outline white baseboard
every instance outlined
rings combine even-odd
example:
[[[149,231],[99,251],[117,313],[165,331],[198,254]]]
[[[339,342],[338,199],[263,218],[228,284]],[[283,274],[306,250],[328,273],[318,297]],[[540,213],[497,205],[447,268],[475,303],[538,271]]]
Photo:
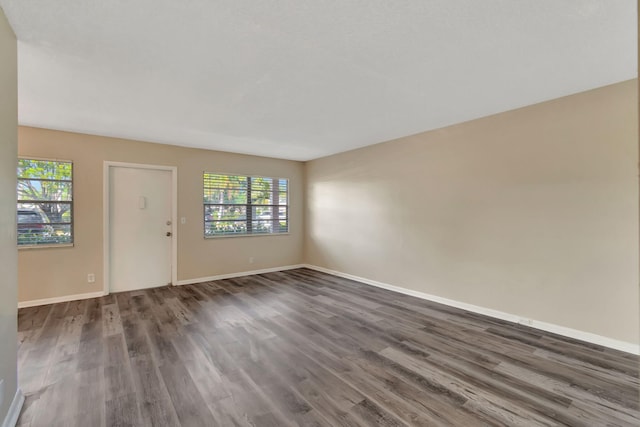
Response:
[[[273,272],[282,271],[305,267],[304,263],[303,264],[293,265],[256,270],[239,272],[206,277],[177,281],[176,286],[185,285],[225,279],[252,275]],[[27,301],[18,302],[18,308],[22,308],[45,305],[56,303],[72,301],[100,297],[107,294],[103,291],[89,293],[79,294]]]
[[[86,293],[80,294],[68,295],[57,297],[42,299],[26,301],[18,302],[18,308],[22,308],[45,305],[57,303],[64,302],[87,299],[92,298],[101,297],[105,295],[104,291],[100,291],[96,292]]]
[[[19,417],[25,398],[19,387],[15,394],[10,407],[6,416],[2,424],[2,427],[15,427]]]
[[[212,281],[233,278],[266,273],[282,271],[307,267],[303,264],[299,264],[297,265],[293,265],[269,268],[265,269],[256,270],[233,273],[219,275],[206,277],[182,280],[178,281],[177,284],[178,286]]]
[[[502,320],[527,326],[537,329],[598,345],[618,350],[637,355],[640,355],[640,345],[618,340],[603,336],[541,321],[531,319],[527,319],[517,315],[470,304],[404,288],[341,272],[313,265],[304,265],[307,268],[370,285],[404,294],[484,315]]]

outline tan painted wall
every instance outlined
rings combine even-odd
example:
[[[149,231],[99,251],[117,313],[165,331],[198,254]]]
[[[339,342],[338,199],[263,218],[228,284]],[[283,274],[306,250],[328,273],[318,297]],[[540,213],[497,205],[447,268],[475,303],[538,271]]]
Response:
[[[17,389],[16,357],[17,353],[17,305],[17,275],[16,226],[15,222],[16,214],[15,194],[16,184],[17,130],[17,46],[15,36],[6,19],[4,12],[0,8],[0,343],[0,380],[4,378],[4,401],[0,403],[0,425],[4,421]]]
[[[637,80],[633,80],[513,111],[309,162],[307,166],[306,259],[310,264],[454,300],[637,344],[639,332],[638,258],[638,113]]]
[[[75,245],[71,248],[25,249],[19,250],[19,300],[23,301],[99,291],[103,290],[103,164],[105,160],[123,162],[178,166],[178,217],[186,217],[188,223],[178,226],[178,280],[194,279],[209,276],[297,264],[303,262],[303,163],[298,162],[140,142],[26,127],[19,127],[19,155],[72,160],[74,164],[74,187]],[[291,231],[289,235],[203,239],[202,173],[206,171],[285,177],[290,179]],[[96,284],[87,284],[88,273],[96,274]],[[249,256],[254,257],[254,264],[249,264]]]

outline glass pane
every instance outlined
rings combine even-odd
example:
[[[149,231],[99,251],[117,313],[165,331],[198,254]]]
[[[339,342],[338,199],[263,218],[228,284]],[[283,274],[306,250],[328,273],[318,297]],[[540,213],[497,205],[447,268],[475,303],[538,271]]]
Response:
[[[275,207],[264,207],[258,206],[252,208],[253,214],[252,229],[253,233],[273,233],[286,232],[288,231],[287,224],[287,212],[286,207],[282,207],[277,210],[278,215],[277,217],[273,215]]]
[[[246,206],[219,206],[205,205],[205,221],[237,220],[246,220]]]
[[[40,245],[63,244],[68,244],[72,243],[71,224],[60,225],[24,223],[18,225],[17,241],[18,245]]]
[[[279,182],[279,204],[282,205],[287,205],[288,203],[288,180],[284,179],[280,179]]]
[[[272,178],[254,177],[251,180],[252,185],[251,186],[252,193],[251,194],[251,203],[257,205],[268,205],[273,204],[273,198],[272,185],[273,181]]]
[[[260,233],[272,233],[274,229],[272,220],[259,220],[257,221],[253,221],[252,226],[252,232],[257,234]]]
[[[242,234],[247,234],[246,221],[212,221],[210,222],[205,222],[205,236],[227,235]]]
[[[210,236],[230,234],[265,233],[288,232],[288,180],[280,178],[256,177],[203,173],[204,189],[203,193],[205,206],[204,210],[205,236]],[[251,208],[251,230],[246,230],[247,209]],[[249,189],[252,195],[248,200]]]
[[[55,201],[72,201],[72,183],[69,181],[64,182],[50,181],[44,181],[32,179],[18,179],[17,188],[17,196],[18,200],[33,201],[46,200]]]
[[[252,212],[253,220],[268,220],[272,219],[273,215],[273,207],[269,206],[263,206],[257,205],[259,206],[253,206],[252,208]]]
[[[207,188],[214,188],[227,189],[231,188],[242,189],[247,189],[247,176],[231,175],[214,174],[208,173],[203,173],[204,187]]]
[[[47,224],[48,223],[72,223],[71,203],[58,203],[42,202],[40,203],[17,203],[17,220],[18,224],[37,223]]]
[[[72,229],[72,167],[72,163],[55,161],[23,159],[19,159],[17,170],[18,177],[17,186],[17,199],[22,202],[17,204],[17,240],[19,245],[47,245],[73,242]]]
[[[72,162],[65,162],[42,160],[22,159],[18,159],[17,176],[21,178],[49,179],[71,181],[72,179]]]
[[[287,219],[288,217],[288,207],[284,207],[282,206],[278,208],[279,214],[279,218],[282,219]]]
[[[247,204],[247,189],[230,189],[208,188],[204,188],[204,203],[231,204]]]

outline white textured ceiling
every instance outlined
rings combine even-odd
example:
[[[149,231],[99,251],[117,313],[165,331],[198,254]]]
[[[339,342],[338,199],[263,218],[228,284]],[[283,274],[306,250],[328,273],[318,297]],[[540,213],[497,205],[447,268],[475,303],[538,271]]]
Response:
[[[26,125],[283,158],[307,160],[500,112],[637,77],[637,28],[636,0],[197,0],[0,0],[19,41],[19,121]]]

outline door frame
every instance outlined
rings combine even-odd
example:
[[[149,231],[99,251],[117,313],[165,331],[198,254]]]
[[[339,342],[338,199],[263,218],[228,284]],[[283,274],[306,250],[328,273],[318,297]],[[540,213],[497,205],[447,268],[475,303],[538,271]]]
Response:
[[[171,218],[172,245],[171,254],[171,282],[173,286],[177,285],[177,239],[178,235],[177,218],[177,166],[155,165],[108,161],[104,161],[103,170],[103,284],[103,290],[105,296],[110,293],[110,199],[111,194],[110,177],[112,168],[120,167],[125,168],[158,170],[171,172],[171,201],[172,205]]]

